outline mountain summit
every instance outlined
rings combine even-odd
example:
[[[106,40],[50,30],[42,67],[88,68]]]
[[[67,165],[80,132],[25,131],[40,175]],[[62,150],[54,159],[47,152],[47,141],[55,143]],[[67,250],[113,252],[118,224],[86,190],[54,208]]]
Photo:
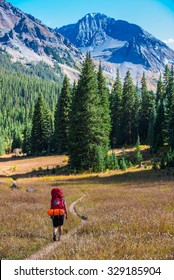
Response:
[[[108,38],[112,39],[124,42],[124,41],[128,41],[137,35],[137,34],[142,33],[142,29],[138,26],[134,24],[131,24],[125,21],[118,20],[118,21],[103,14],[97,13],[91,13],[93,14],[88,14],[81,19],[75,24],[71,24],[60,28],[55,30],[62,34],[67,35],[65,37],[69,38],[72,43],[78,48],[85,47],[91,47],[96,48],[94,47],[101,46]]]
[[[166,44],[157,39],[137,25],[128,23],[128,22],[111,18],[99,13],[91,13],[93,14],[88,14],[81,19],[76,24],[72,24],[58,28],[55,31],[60,33],[67,38],[78,48],[83,52],[90,51],[94,59],[98,59],[108,63],[105,67],[109,69],[113,68],[110,63],[116,64],[123,68],[123,63],[126,68],[130,68],[144,71],[151,71],[155,73],[162,71],[167,63],[174,63],[174,51],[169,48]]]

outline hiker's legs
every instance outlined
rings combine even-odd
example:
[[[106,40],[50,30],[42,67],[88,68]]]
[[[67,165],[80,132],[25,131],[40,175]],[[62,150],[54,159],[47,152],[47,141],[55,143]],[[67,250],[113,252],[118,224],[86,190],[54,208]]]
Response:
[[[60,226],[58,227],[59,235],[58,240],[62,239],[61,238],[61,237],[63,230],[62,226]]]
[[[58,240],[60,240],[63,230],[62,225],[63,225],[64,217],[65,216],[55,216],[53,219],[53,241],[56,241],[56,237],[57,231],[58,229],[58,235],[59,233]]]
[[[55,227],[57,228],[53,227],[53,241],[56,241],[56,237],[57,229],[59,228]]]
[[[57,227],[53,227],[53,235],[56,235],[58,228]]]

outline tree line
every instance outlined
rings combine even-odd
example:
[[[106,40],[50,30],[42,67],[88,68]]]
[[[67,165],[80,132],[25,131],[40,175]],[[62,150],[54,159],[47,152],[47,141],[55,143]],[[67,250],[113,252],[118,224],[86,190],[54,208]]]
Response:
[[[166,66],[163,77],[159,77],[156,93],[148,90],[145,74],[143,74],[140,88],[134,86],[130,72],[128,70],[122,84],[118,69],[116,78],[111,91],[109,90],[100,65],[97,72],[89,54],[88,53],[84,62],[78,82],[71,86],[67,76],[64,77],[63,84],[59,94],[57,93],[58,100],[55,105],[55,98],[51,106],[48,103],[48,95],[44,95],[41,89],[39,92],[39,96],[33,107],[33,112],[28,114],[30,118],[23,120],[22,140],[18,135],[13,135],[13,148],[21,146],[24,153],[35,155],[45,154],[47,153],[68,154],[70,159],[69,163],[72,169],[101,171],[106,169],[109,165],[118,166],[118,161],[116,157],[113,153],[108,157],[108,151],[117,147],[122,147],[126,145],[145,144],[150,145],[152,154],[164,151],[162,156],[164,165],[168,164],[172,157],[174,146],[174,130],[173,126],[174,120],[174,76],[173,67]],[[123,150],[122,160],[122,163],[126,162]]]
[[[34,110],[35,103],[38,97],[38,94],[41,92],[47,103],[53,118],[53,113],[57,100],[60,90],[60,84],[47,80],[41,79],[17,72],[17,73],[10,72],[2,68],[0,70],[0,154],[11,151],[16,147],[21,147],[22,145],[24,128],[26,123],[30,124]]]

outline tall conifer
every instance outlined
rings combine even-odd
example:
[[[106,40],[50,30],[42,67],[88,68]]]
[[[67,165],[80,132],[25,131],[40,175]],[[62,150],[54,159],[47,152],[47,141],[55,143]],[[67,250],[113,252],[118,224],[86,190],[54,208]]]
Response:
[[[34,112],[32,120],[31,142],[31,152],[34,154],[41,154],[49,151],[50,147],[51,128],[51,116],[46,103],[42,95],[40,93],[37,101],[35,105]]]
[[[159,100],[163,100],[165,95],[163,82],[162,79],[161,75],[160,75],[157,85],[156,100],[156,104],[157,104],[161,101]]]
[[[55,114],[55,124],[54,141],[55,151],[59,153],[66,153],[68,150],[68,143],[69,125],[69,121],[71,106],[72,97],[71,96],[71,89],[69,81],[66,75],[65,75],[62,88],[61,91],[56,107]]]
[[[101,145],[102,145],[104,153],[107,153],[109,149],[109,139],[111,127],[110,109],[109,102],[109,93],[108,89],[106,85],[106,81],[103,75],[101,64],[100,64],[98,72],[98,77],[97,75],[98,80],[98,84],[99,102],[99,106],[101,121],[100,119],[101,131],[101,137],[103,138],[102,141]]]
[[[166,136],[165,115],[165,109],[164,102],[162,99],[158,105],[157,110],[156,122],[155,120],[154,129],[153,149],[156,153],[157,152],[159,148],[163,147],[166,141]]]
[[[172,66],[170,74],[170,77],[168,85],[166,97],[167,101],[167,116],[168,136],[169,144],[172,149],[174,149],[174,70],[173,66]]]
[[[98,83],[94,65],[91,59],[90,54],[87,54],[78,83],[73,100],[70,122],[69,152],[70,158],[70,164],[73,169],[82,170],[82,169],[89,170],[102,170],[103,166],[103,161],[105,149],[103,146],[103,133],[101,130],[101,111],[99,95],[98,88]]]
[[[135,89],[131,76],[130,72],[128,71],[125,78],[123,88],[122,109],[123,107],[122,113],[122,120],[121,125],[122,129],[123,143],[131,144],[135,143],[138,135],[138,116],[137,118],[139,107],[138,109],[137,103],[138,105],[138,95]]]
[[[147,141],[148,130],[150,117],[153,106],[153,103],[154,97],[153,93],[148,91],[147,86],[146,78],[144,72],[143,75],[141,82],[142,85],[141,90],[141,107],[140,112],[139,129],[139,133],[140,139],[142,143],[146,143]]]
[[[29,122],[26,122],[23,133],[24,136],[22,148],[22,152],[27,154],[27,155],[31,153],[31,122],[27,121]]]
[[[111,123],[112,127],[110,136],[111,146],[113,148],[120,145],[121,144],[122,136],[121,125],[122,107],[122,84],[120,80],[119,69],[117,69],[117,73],[115,82],[112,89],[110,99],[111,117]]]

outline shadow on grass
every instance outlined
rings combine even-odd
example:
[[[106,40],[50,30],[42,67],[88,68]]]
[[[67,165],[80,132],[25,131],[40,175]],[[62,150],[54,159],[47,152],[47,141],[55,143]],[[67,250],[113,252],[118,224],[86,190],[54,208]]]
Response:
[[[48,169],[36,170],[29,172],[25,173],[21,173],[13,174],[6,177],[8,177],[13,179],[14,180],[25,178],[29,178],[51,176],[66,175],[68,170],[67,167],[68,166],[61,166],[63,167]],[[0,177],[5,177],[2,175],[0,175]]]
[[[160,183],[168,181],[174,182],[174,168],[166,169],[162,170],[158,170],[139,168],[135,169],[132,171],[127,170],[122,173],[113,173],[114,171],[109,172],[105,173],[93,174],[68,174],[68,166],[64,166],[57,169],[57,170],[53,169],[47,170],[49,169],[34,171],[22,174],[15,174],[8,177],[14,180],[25,178],[41,178],[46,176],[50,177],[57,176],[57,181],[66,184],[88,184],[86,183],[93,184],[124,184],[128,185],[128,183],[133,184],[143,184],[151,182],[160,182]],[[57,183],[53,183],[54,187]],[[5,176],[0,176],[1,178]],[[60,177],[64,176],[64,178]]]

